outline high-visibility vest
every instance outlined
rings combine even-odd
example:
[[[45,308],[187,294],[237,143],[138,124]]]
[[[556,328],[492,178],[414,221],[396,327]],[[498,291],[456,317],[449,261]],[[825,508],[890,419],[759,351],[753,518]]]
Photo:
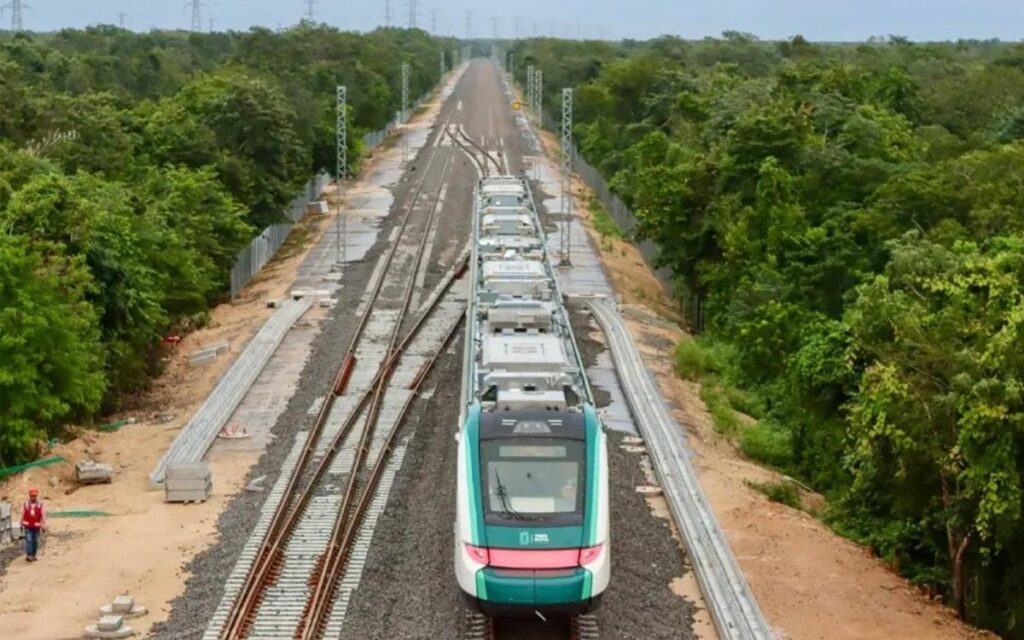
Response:
[[[22,526],[29,528],[40,528],[45,522],[45,509],[42,501],[30,502],[28,501],[24,503],[22,513]]]

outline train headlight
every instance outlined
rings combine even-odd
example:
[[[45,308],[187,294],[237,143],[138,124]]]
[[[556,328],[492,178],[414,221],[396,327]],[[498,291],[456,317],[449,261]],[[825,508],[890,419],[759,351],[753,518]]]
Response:
[[[594,562],[600,557],[604,545],[603,543],[596,546],[580,549],[579,556],[579,566],[585,566]]]
[[[474,545],[465,544],[465,550],[468,556],[474,561],[484,565],[489,565],[489,552],[487,548],[472,546]]]

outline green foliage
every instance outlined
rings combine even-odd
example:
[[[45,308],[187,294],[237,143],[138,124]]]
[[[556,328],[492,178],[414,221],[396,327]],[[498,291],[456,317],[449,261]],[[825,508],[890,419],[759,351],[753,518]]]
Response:
[[[0,450],[0,467],[34,453],[34,443],[66,418],[87,415],[98,408],[104,392],[103,358],[96,313],[86,296],[94,284],[82,259],[64,257],[57,246],[33,242],[25,236],[0,234],[0,349]]]
[[[280,218],[281,212],[315,171],[334,168],[335,90],[340,83],[349,86],[350,157],[358,167],[361,132],[383,127],[398,109],[400,61],[410,62],[412,95],[423,95],[438,79],[437,51],[454,45],[417,30],[386,29],[367,34],[344,33],[326,26],[304,24],[294,29],[205,34],[153,31],[141,34],[105,26],[40,35],[0,35],[0,260],[0,467],[36,455],[36,442],[59,435],[65,420],[91,421],[98,412],[115,408],[123,396],[144,386],[159,364],[161,335],[187,329],[209,319],[208,306],[223,296],[236,255],[259,228]]]
[[[786,482],[752,482],[746,482],[751,488],[766,496],[771,501],[780,503],[795,509],[802,510],[802,505],[798,489],[790,483]]]
[[[623,231],[596,197],[591,196],[588,203],[588,207],[591,217],[592,223],[596,231],[604,238],[624,239],[625,235]]]
[[[740,438],[740,448],[742,452],[753,460],[781,469],[785,469],[790,465],[792,457],[792,448],[791,435],[789,431],[766,422],[743,429]]]
[[[902,39],[853,45],[812,44],[801,38],[766,44],[744,34],[726,33],[723,38],[689,42],[669,38],[602,48],[549,39],[521,42],[515,52],[518,70],[535,63],[577,91],[576,134],[578,146],[637,217],[636,233],[659,247],[659,260],[687,292],[702,301],[708,334],[678,347],[675,367],[682,377],[698,380],[717,429],[736,438],[745,454],[798,478],[830,497],[829,522],[838,530],[870,545],[915,581],[943,591],[965,616],[1012,638],[1024,638],[1024,553],[1024,456],[1024,356],[1021,239],[1024,229],[1024,56],[1019,45],[990,42],[914,44]],[[761,419],[751,427],[736,411]]]

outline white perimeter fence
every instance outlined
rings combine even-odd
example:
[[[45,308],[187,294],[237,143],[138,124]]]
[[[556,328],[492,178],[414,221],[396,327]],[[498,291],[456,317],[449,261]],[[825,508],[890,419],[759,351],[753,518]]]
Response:
[[[250,244],[239,253],[230,274],[230,294],[232,299],[236,298],[244,288],[262,269],[282,246],[296,224],[305,216],[309,203],[317,201],[331,179],[329,175],[320,173],[307,183],[302,194],[295,198],[283,215],[290,221],[271,225],[262,230],[260,234],[251,240]],[[362,137],[364,151],[372,150],[385,141],[400,124],[406,122],[415,111],[429,95],[428,93],[417,100],[412,108],[403,113],[396,113],[396,118],[379,130],[367,133]]]

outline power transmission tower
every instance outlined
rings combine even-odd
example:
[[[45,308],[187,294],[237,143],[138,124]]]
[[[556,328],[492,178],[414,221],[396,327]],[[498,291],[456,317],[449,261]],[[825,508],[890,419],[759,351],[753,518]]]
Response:
[[[342,214],[341,207],[341,183],[347,176],[348,167],[347,156],[347,86],[339,85],[336,90],[336,163],[337,187],[335,196],[337,205],[335,230],[336,240],[336,264],[340,267],[346,260],[347,231],[345,218]]]
[[[214,31],[215,19],[211,17],[211,18],[208,19],[208,31],[211,33],[215,32]]]
[[[572,214],[572,131],[573,109],[573,94],[571,88],[563,88],[562,95],[561,163],[561,199],[563,218],[560,234],[561,266],[571,266],[571,236]]]
[[[2,5],[0,9],[9,10],[11,14],[11,26],[10,28],[12,32],[20,32],[24,30],[23,17],[23,10],[31,7],[20,0],[11,0],[6,4]]]
[[[392,25],[392,5],[391,0],[384,0],[384,27],[389,29]]]
[[[417,26],[417,0],[407,0],[408,6],[408,27],[411,29],[415,29]]]
[[[437,34],[437,19],[438,11],[435,7],[430,10],[431,18],[431,28],[430,32],[435,35]]]
[[[472,11],[468,9],[465,13],[465,23],[466,39],[468,40],[472,39]]]
[[[119,21],[119,26],[122,30],[126,28],[126,13],[122,12],[121,11],[118,15]]]
[[[185,8],[191,8],[191,32],[200,32],[202,28],[201,13],[201,4],[200,0],[191,0],[185,4]]]
[[[309,22],[315,22],[315,0],[306,0],[305,19]]]
[[[499,39],[500,35],[500,17],[494,16],[492,17],[493,31],[493,36],[495,40]]]
[[[514,31],[514,36],[515,40],[519,40],[521,36],[520,23],[520,17],[516,15],[513,19]]]

